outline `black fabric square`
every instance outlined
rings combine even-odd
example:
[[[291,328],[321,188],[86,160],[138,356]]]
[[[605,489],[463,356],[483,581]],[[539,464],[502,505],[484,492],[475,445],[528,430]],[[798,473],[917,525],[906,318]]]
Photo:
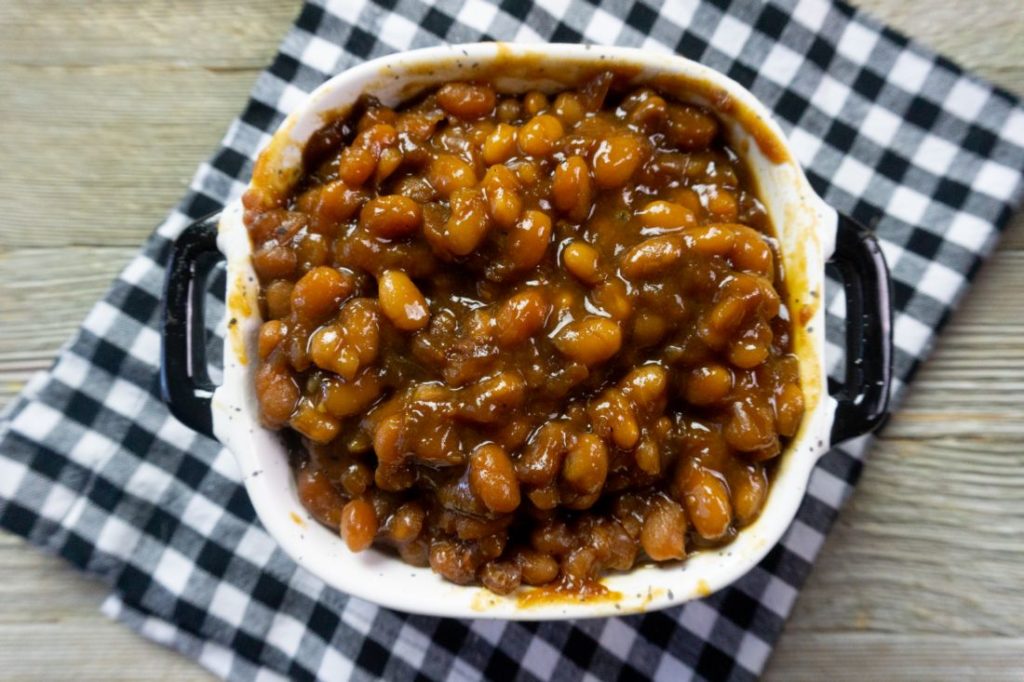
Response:
[[[447,618],[440,620],[432,638],[435,643],[439,644],[452,653],[457,653],[463,646],[467,638],[471,636],[469,629],[459,621]]]
[[[996,136],[989,131],[975,124],[971,124],[968,129],[968,133],[963,141],[964,147],[982,157],[986,157],[990,156],[997,141]]]
[[[638,630],[641,635],[654,645],[660,648],[665,648],[671,640],[672,635],[676,628],[676,623],[662,612],[656,612],[645,615],[639,622],[639,626]]]
[[[246,123],[260,130],[269,132],[272,127],[278,112],[273,108],[263,103],[253,99],[249,103],[241,115],[241,120]]]
[[[255,663],[259,661],[264,647],[263,642],[256,638],[251,636],[242,629],[235,630],[235,635],[231,644],[231,649],[248,660]]]
[[[824,138],[827,143],[836,149],[842,152],[846,152],[852,149],[857,137],[857,131],[852,128],[836,118],[826,133]]]
[[[447,36],[447,34],[454,22],[452,18],[446,14],[432,7],[427,13],[421,22],[421,26],[435,35],[443,39]]]
[[[231,177],[236,177],[240,175],[247,161],[246,157],[229,147],[225,147],[213,157],[211,164],[213,167]]]
[[[223,577],[233,557],[233,553],[226,549],[214,540],[207,540],[204,544],[195,558],[195,562],[201,569],[214,576],[219,577]]]
[[[486,666],[482,672],[484,679],[492,680],[505,679],[514,679],[519,668],[519,664],[499,648],[494,648],[491,653]]]
[[[238,518],[244,520],[255,520],[255,512],[243,486],[239,486],[225,502],[225,509]]]
[[[319,636],[326,642],[332,642],[340,622],[339,616],[333,611],[325,607],[321,604],[317,603],[310,614],[307,621],[307,625],[310,630]]]
[[[970,188],[964,184],[948,177],[942,177],[939,181],[933,195],[935,199],[955,209],[960,209],[965,205],[970,193]]]
[[[351,27],[350,34],[345,44],[345,50],[358,57],[365,58],[369,56],[373,49],[376,43],[376,39],[370,34],[355,26]]]
[[[582,670],[587,670],[593,657],[597,644],[593,639],[581,630],[577,628],[572,628],[562,648],[562,652]]]
[[[154,507],[151,515],[142,531],[164,544],[169,543],[171,539],[176,532],[180,525],[180,519],[170,513],[166,510],[160,507]]]
[[[730,656],[714,645],[708,643],[703,648],[700,656],[695,667],[697,674],[708,680],[721,680],[728,679],[734,670],[735,662]]]
[[[89,427],[94,426],[97,418],[103,409],[101,403],[86,395],[77,391],[73,391],[71,397],[68,401],[65,407],[65,414],[84,426]]]
[[[149,452],[155,440],[155,436],[153,434],[136,423],[132,423],[129,428],[124,437],[122,443],[128,450],[144,459]]]
[[[185,599],[178,599],[175,604],[173,612],[175,621],[179,626],[195,634],[201,633],[203,624],[206,619],[206,613]]]
[[[95,476],[92,480],[90,488],[88,492],[88,499],[95,505],[108,512],[114,511],[123,499],[124,495],[124,490],[111,484],[107,478],[103,476]]]
[[[892,280],[893,296],[893,300],[896,306],[902,309],[906,307],[915,293],[915,289],[909,285],[895,278]]]
[[[877,168],[880,173],[896,183],[900,183],[904,177],[910,165],[908,160],[890,150],[885,150],[878,162]]]
[[[279,52],[268,68],[269,72],[283,81],[290,82],[294,79],[298,72],[301,63],[296,59],[282,52]]]
[[[762,10],[753,26],[755,30],[759,31],[770,38],[777,38],[781,37],[789,22],[789,18],[784,12],[774,5],[766,4]]]
[[[816,36],[806,54],[807,59],[818,66],[825,72],[828,68],[835,54],[835,48],[821,37]]]
[[[521,20],[525,19],[532,8],[532,3],[521,0],[502,0],[499,8],[511,16]]]
[[[807,110],[809,106],[808,100],[794,92],[789,90],[784,90],[776,103],[774,110],[777,115],[791,124],[797,124]]]
[[[11,532],[24,537],[29,537],[34,526],[39,517],[37,514],[13,501],[9,501],[6,505],[0,518],[0,525]]]
[[[76,533],[69,533],[66,539],[59,550],[59,555],[73,565],[80,569],[85,569],[93,555],[95,547]]]
[[[878,75],[873,71],[867,68],[862,68],[858,74],[852,85],[853,91],[870,101],[874,101],[878,96],[885,84],[883,78]]]
[[[124,567],[117,581],[117,587],[123,598],[128,602],[137,604],[141,603],[152,582],[151,576],[139,570],[134,564],[128,563]]]
[[[316,678],[316,674],[301,664],[300,659],[293,659],[288,669],[288,678],[293,682],[315,682]]]
[[[675,51],[679,54],[692,60],[700,61],[707,49],[708,43],[702,39],[688,31],[684,31],[682,36],[675,46]]]
[[[558,22],[556,27],[550,38],[550,42],[557,43],[579,43],[582,39],[582,34],[562,22]]]
[[[383,674],[389,658],[389,654],[387,650],[370,637],[364,639],[356,660],[356,664],[375,677],[379,677]]]
[[[750,88],[757,77],[757,72],[738,61],[733,63],[727,71],[727,75],[732,78],[745,87]]]
[[[739,627],[743,629],[749,629],[755,615],[760,607],[759,603],[737,588],[726,591],[719,605],[719,611]]]
[[[617,682],[646,682],[650,679],[649,676],[644,674],[632,665],[626,662],[622,667],[617,678]]]
[[[273,610],[278,609],[284,600],[288,587],[279,580],[268,573],[265,572],[260,574],[259,578],[252,590],[251,594],[254,599],[264,604],[269,608]]]
[[[210,470],[209,466],[205,463],[191,455],[187,454],[181,458],[181,462],[175,474],[176,478],[193,489],[198,489],[201,483]]]
[[[53,481],[58,481],[64,469],[72,463],[62,454],[56,452],[49,448],[41,445],[38,449],[38,454],[32,458],[28,465],[31,470]]]
[[[191,218],[195,220],[211,214],[222,209],[223,204],[201,192],[196,192],[188,204],[185,210],[186,214]],[[269,124],[261,129],[265,130],[269,128]]]
[[[916,125],[924,129],[929,130],[933,127],[940,114],[941,110],[938,106],[926,99],[920,96],[915,96],[905,113],[905,118]]]
[[[642,2],[636,1],[626,18],[626,24],[635,29],[642,34],[647,35],[659,17],[656,12]]]
[[[941,237],[922,229],[914,229],[911,236],[906,245],[906,249],[928,260],[932,260],[942,246],[944,241]]]
[[[310,33],[316,34],[324,15],[324,10],[309,2],[303,4],[302,10],[296,20],[296,26]]]

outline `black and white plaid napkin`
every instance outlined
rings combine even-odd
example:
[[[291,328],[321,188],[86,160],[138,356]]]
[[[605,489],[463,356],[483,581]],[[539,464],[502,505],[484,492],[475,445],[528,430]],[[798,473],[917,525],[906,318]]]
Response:
[[[49,372],[36,377],[0,420],[0,525],[105,581],[112,590],[104,611],[227,678],[499,679],[752,679],[761,671],[838,509],[858,477],[866,442],[835,450],[820,461],[795,523],[762,563],[730,588],[682,607],[645,615],[591,621],[534,623],[437,619],[388,611],[327,588],[288,559],[258,524],[230,454],[172,419],[158,399],[158,310],[169,243],[190,220],[215,209],[244,189],[254,155],[286,113],[326,77],[368,58],[414,47],[486,39],[612,43],[681,54],[723,71],[750,89],[777,115],[816,187],[832,205],[877,229],[895,278],[897,398],[1020,201],[1024,168],[1024,110],[1012,96],[965,74],[956,66],[845,5],[824,0],[754,2],[658,0],[550,0],[535,5],[517,0],[341,0],[308,2],[213,159],[198,170],[187,197],[122,273]],[[838,361],[840,304],[832,290],[830,339]]]

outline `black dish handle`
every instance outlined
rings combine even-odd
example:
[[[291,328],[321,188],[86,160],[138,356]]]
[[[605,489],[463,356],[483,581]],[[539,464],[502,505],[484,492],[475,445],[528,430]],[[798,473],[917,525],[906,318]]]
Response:
[[[831,443],[836,444],[870,432],[879,427],[887,415],[892,371],[892,332],[891,281],[886,263],[877,241],[869,231],[851,218],[839,215],[835,252],[828,262],[838,270],[846,294],[846,359],[845,378],[840,382],[829,379],[829,392],[838,402],[831,433]]]
[[[217,227],[221,213],[215,213],[197,221],[186,228],[174,243],[166,276],[164,302],[161,318],[161,353],[160,386],[162,398],[177,419],[197,432],[213,437],[211,400],[215,387],[208,375],[206,353],[206,336],[204,322],[205,276],[209,274],[211,263],[223,258],[216,246]]]

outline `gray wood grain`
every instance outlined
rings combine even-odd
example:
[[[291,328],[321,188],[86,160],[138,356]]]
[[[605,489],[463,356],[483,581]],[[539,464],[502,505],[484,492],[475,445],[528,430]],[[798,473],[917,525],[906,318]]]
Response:
[[[0,2],[0,253],[0,407],[11,399],[33,372],[43,369],[144,238],[181,195],[197,163],[211,152],[298,8],[297,1],[257,0],[239,4],[152,0],[48,3],[44,14],[33,0]],[[771,680],[866,679],[1022,679],[1024,669],[1024,419],[1024,323],[1017,309],[1024,286],[1024,217],[1019,215],[912,387],[908,401],[877,444],[859,486],[829,538],[765,675]],[[96,612],[106,590],[9,535],[0,537],[0,670],[4,679],[156,680],[204,677],[194,663],[133,635]],[[1019,0],[862,0],[858,5],[1012,91],[1024,94],[1024,4]]]

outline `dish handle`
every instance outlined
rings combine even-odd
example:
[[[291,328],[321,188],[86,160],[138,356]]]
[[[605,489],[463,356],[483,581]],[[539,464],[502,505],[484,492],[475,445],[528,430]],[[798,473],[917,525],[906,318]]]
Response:
[[[878,243],[872,233],[852,219],[839,214],[836,247],[829,263],[835,267],[842,281],[846,298],[846,365],[843,381],[829,380],[829,393],[838,401],[830,437],[832,445],[872,432],[882,424],[887,414],[892,374],[892,331],[891,282],[887,265]]]
[[[161,397],[174,417],[192,429],[210,437],[214,437],[211,408],[211,400],[215,386],[209,376],[206,357],[206,333],[204,323],[205,280],[215,263],[223,258],[217,248],[217,228],[220,217],[219,212],[201,219],[188,226],[174,242],[166,275],[164,302],[161,317],[161,354],[160,383]]]

